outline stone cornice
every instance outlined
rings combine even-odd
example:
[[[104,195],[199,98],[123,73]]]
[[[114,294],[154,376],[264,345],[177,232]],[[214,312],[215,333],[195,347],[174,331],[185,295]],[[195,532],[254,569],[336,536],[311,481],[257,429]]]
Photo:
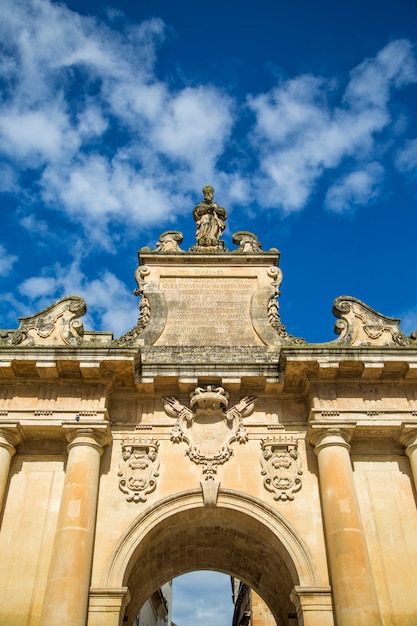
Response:
[[[229,252],[212,254],[203,252],[195,252],[191,253],[184,251],[169,254],[149,251],[145,249],[140,249],[138,255],[140,264],[161,267],[177,265],[192,266],[196,266],[203,265],[204,267],[217,266],[262,266],[277,265],[279,260],[280,253],[275,249],[265,252],[246,254],[233,251]]]

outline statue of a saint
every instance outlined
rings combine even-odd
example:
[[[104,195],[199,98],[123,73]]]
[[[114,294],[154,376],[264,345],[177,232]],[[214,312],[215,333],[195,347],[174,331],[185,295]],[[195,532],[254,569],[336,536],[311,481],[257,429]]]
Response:
[[[214,191],[213,187],[208,185],[203,188],[204,201],[197,205],[192,213],[196,223],[197,230],[196,235],[197,246],[210,247],[218,247],[219,243],[219,239],[225,228],[225,222],[227,215],[225,209],[219,206],[213,201]]]

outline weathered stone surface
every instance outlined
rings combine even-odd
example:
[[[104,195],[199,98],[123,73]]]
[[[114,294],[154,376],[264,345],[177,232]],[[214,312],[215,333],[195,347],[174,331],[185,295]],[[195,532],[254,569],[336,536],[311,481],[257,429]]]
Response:
[[[37,346],[60,345],[76,346],[82,344],[84,331],[82,322],[78,319],[87,312],[85,302],[80,296],[68,296],[61,299],[47,308],[32,316],[19,318],[20,323],[19,327],[11,336],[8,343],[17,346]]]
[[[359,346],[375,345],[376,346],[417,346],[417,341],[405,336],[401,331],[399,327],[400,320],[387,317],[377,312],[359,300],[349,296],[341,296],[335,300],[333,307],[333,313],[340,319],[336,322],[335,332],[341,336],[336,342],[344,345]]]
[[[0,332],[0,536],[0,623],[5,625],[133,626],[139,609],[159,586],[176,576],[199,568],[229,572],[250,587],[266,602],[279,626],[288,624],[290,618],[308,626],[380,626],[387,623],[414,626],[417,613],[417,511],[415,501],[417,474],[417,346],[414,337],[404,337],[396,321],[376,312],[354,298],[343,297],[335,303],[340,338],[326,344],[308,344],[289,335],[282,324],[278,304],[282,276],[277,251],[263,252],[252,234],[241,231],[236,238],[239,248],[229,254],[222,249],[186,252],[177,249],[180,239],[173,230],[162,234],[156,251],[142,250],[136,274],[141,315],[135,329],[113,342],[110,333],[78,333],[76,323],[84,310],[81,299],[64,299],[37,315],[22,319],[19,330]]]

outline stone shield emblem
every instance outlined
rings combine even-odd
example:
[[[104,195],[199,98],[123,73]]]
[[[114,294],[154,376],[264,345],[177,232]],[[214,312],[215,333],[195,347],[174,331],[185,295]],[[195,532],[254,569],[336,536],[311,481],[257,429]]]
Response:
[[[296,492],[300,490],[302,485],[301,478],[302,473],[297,442],[290,438],[282,437],[277,439],[269,439],[261,441],[262,452],[261,461],[264,486],[267,491],[274,493],[274,500],[293,500]]]

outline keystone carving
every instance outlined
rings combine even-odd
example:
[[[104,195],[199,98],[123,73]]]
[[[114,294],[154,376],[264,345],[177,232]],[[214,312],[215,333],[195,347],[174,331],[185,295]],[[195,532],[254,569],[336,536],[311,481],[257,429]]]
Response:
[[[340,336],[334,343],[343,345],[356,346],[372,345],[381,346],[416,346],[417,344],[413,336],[409,337],[403,334],[399,327],[400,320],[384,316],[371,308],[356,298],[349,296],[341,296],[336,299],[333,305],[333,314],[340,319],[335,324],[334,332]]]
[[[86,305],[84,299],[78,296],[72,295],[63,298],[33,316],[23,317],[19,318],[20,326],[11,336],[10,343],[16,346],[41,346],[60,345],[77,346],[81,344],[83,340],[84,329],[80,317],[86,313]]]
[[[153,439],[137,438],[122,440],[122,459],[120,460],[118,473],[120,490],[126,494],[126,500],[136,502],[145,502],[147,495],[155,490],[156,486],[156,479],[159,475],[159,461],[158,456],[159,442]]]
[[[261,463],[262,469],[261,473],[264,478],[263,483],[266,490],[274,494],[274,500],[291,501],[294,499],[294,494],[301,489],[302,483],[300,476],[302,475],[301,463],[298,452],[298,442],[291,437],[281,436],[277,438],[269,438],[261,441],[262,454],[261,459]]]
[[[171,440],[175,443],[185,442],[188,446],[186,453],[192,462],[202,465],[204,478],[208,480],[214,480],[217,473],[217,466],[225,463],[233,454],[230,444],[235,441],[244,444],[248,438],[242,419],[253,412],[256,399],[254,396],[246,396],[228,410],[228,393],[221,387],[208,386],[204,387],[197,387],[190,395],[190,407],[183,405],[175,397],[164,397],[164,408],[168,416],[176,418],[176,422],[171,433]]]

